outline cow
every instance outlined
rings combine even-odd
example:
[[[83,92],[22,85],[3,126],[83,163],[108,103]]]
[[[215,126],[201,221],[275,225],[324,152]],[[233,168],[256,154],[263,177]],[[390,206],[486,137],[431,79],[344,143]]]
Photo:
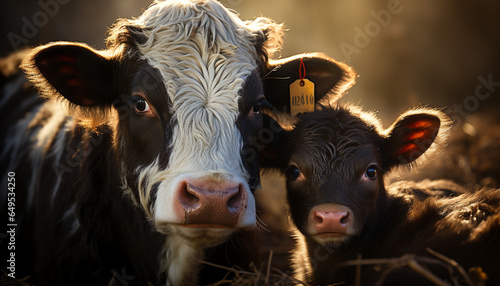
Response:
[[[310,285],[415,285],[448,285],[442,281],[454,281],[462,285],[474,279],[457,274],[454,264],[443,262],[453,260],[464,269],[473,271],[483,280],[487,277],[487,285],[499,285],[500,253],[500,189],[482,189],[472,192],[448,180],[400,181],[385,185],[384,178],[390,171],[399,168],[407,168],[427,162],[443,145],[451,126],[449,118],[439,110],[428,108],[411,109],[401,115],[388,129],[384,129],[374,113],[367,112],[354,105],[333,103],[329,105],[319,105],[315,111],[297,116],[292,130],[284,130],[280,144],[286,147],[280,156],[285,156],[274,167],[279,168],[286,179],[287,197],[291,219],[296,228],[296,245],[291,258],[296,278]]]
[[[283,25],[261,16],[252,21],[243,21],[215,0],[155,1],[139,18],[119,20],[110,28],[106,50],[96,50],[83,43],[53,42],[28,51],[21,64],[23,73],[15,68],[19,53],[10,57],[11,63],[2,65],[0,109],[2,113],[1,153],[2,197],[0,234],[10,233],[15,242],[13,251],[2,242],[2,257],[15,257],[2,268],[12,278],[32,277],[27,281],[39,285],[102,285],[114,280],[127,284],[184,285],[217,281],[216,269],[208,269],[199,261],[208,260],[231,266],[237,264],[246,268],[251,258],[239,245],[256,252],[244,231],[256,227],[256,207],[253,192],[260,187],[259,163],[274,161],[276,152],[263,144],[273,138],[276,122],[262,113],[261,109],[289,110],[289,84],[300,78],[299,67],[305,64],[308,78],[315,82],[315,101],[329,100],[332,90],[345,89],[355,74],[321,53],[304,54],[277,60],[269,59],[282,45]]]

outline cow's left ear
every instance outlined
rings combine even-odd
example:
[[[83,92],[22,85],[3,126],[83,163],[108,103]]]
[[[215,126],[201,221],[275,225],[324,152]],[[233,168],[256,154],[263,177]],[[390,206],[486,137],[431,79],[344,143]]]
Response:
[[[400,165],[410,165],[413,163],[425,153],[428,154],[431,149],[435,149],[443,144],[449,132],[451,122],[447,115],[440,111],[432,109],[415,109],[407,112],[401,115],[392,126],[386,132],[387,136],[381,149],[382,155],[382,167],[387,170]]]
[[[344,63],[338,62],[320,53],[310,53],[308,54],[302,54],[283,59],[270,61],[268,68],[262,76],[264,91],[266,98],[273,106],[279,110],[290,112],[290,85],[300,78],[299,71],[301,68],[301,60],[304,63],[305,77],[316,85],[314,89],[315,102],[330,102],[338,100],[348,88],[349,88],[355,83],[356,73],[353,69]]]
[[[59,96],[69,101],[71,106],[76,107],[89,108],[96,107],[105,108],[110,107],[113,100],[113,72],[114,62],[95,50],[83,44],[64,42],[56,42],[43,46],[37,47],[23,60],[22,67],[30,79],[40,90],[43,95],[47,97]]]

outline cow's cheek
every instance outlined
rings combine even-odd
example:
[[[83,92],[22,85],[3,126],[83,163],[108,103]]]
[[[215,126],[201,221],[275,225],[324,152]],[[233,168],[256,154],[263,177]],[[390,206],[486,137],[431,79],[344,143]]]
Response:
[[[260,148],[262,148],[262,143],[257,141],[260,141],[259,134],[262,138],[262,133],[266,133],[262,130],[263,124],[262,115],[257,118],[247,119],[243,126],[245,126],[241,132],[244,143],[242,154],[245,161],[245,165],[250,176],[249,184],[252,191],[260,185],[259,162],[258,153]]]
[[[127,136],[126,142],[128,143],[127,149],[130,154],[126,155],[133,159],[134,166],[143,166],[151,164],[156,159],[160,156],[162,152],[166,152],[165,138],[161,122],[157,118],[133,115],[129,117],[129,120],[125,136]]]

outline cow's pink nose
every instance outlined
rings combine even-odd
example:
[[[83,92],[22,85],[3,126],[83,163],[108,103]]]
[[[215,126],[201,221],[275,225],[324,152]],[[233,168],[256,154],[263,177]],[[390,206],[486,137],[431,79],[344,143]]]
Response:
[[[179,187],[177,196],[180,209],[184,212],[184,225],[192,227],[236,227],[240,214],[245,205],[246,197],[243,184],[222,184],[200,181],[193,182],[183,181]]]
[[[325,233],[333,233],[346,234],[348,225],[350,221],[350,216],[348,211],[332,212],[315,210],[313,213],[312,221],[314,222],[314,225],[318,234]]]

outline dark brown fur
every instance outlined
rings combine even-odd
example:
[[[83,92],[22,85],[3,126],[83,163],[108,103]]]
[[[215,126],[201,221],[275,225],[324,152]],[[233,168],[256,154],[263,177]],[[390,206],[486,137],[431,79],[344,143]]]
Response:
[[[408,166],[421,159],[428,149],[434,149],[445,139],[449,124],[445,115],[435,110],[423,109],[410,111],[401,116],[390,129],[383,130],[378,120],[371,115],[349,106],[324,107],[314,112],[300,116],[293,131],[287,132],[287,164],[293,164],[282,168],[287,178],[287,190],[291,216],[299,231],[293,262],[297,276],[312,285],[324,285],[344,282],[351,286],[356,283],[355,267],[342,265],[346,262],[358,259],[360,254],[363,259],[378,258],[396,258],[408,254],[420,257],[436,258],[425,249],[429,248],[457,261],[465,270],[480,266],[488,276],[488,285],[497,285],[500,281],[499,270],[500,240],[500,190],[486,189],[470,192],[455,184],[448,181],[399,182],[386,186],[383,179],[384,174],[398,166]],[[354,215],[357,232],[341,244],[319,244],[308,232],[307,217],[312,207],[325,203],[333,203],[348,206]],[[384,265],[378,269],[371,265],[361,267],[361,285],[419,285],[430,285],[426,278],[404,266],[385,273]],[[448,280],[455,276],[463,284],[463,278],[455,271],[450,274],[444,263],[438,264],[422,262],[426,268],[441,279]],[[368,181],[364,172],[374,163],[377,170],[377,178]],[[295,167],[301,172],[298,179]]]

